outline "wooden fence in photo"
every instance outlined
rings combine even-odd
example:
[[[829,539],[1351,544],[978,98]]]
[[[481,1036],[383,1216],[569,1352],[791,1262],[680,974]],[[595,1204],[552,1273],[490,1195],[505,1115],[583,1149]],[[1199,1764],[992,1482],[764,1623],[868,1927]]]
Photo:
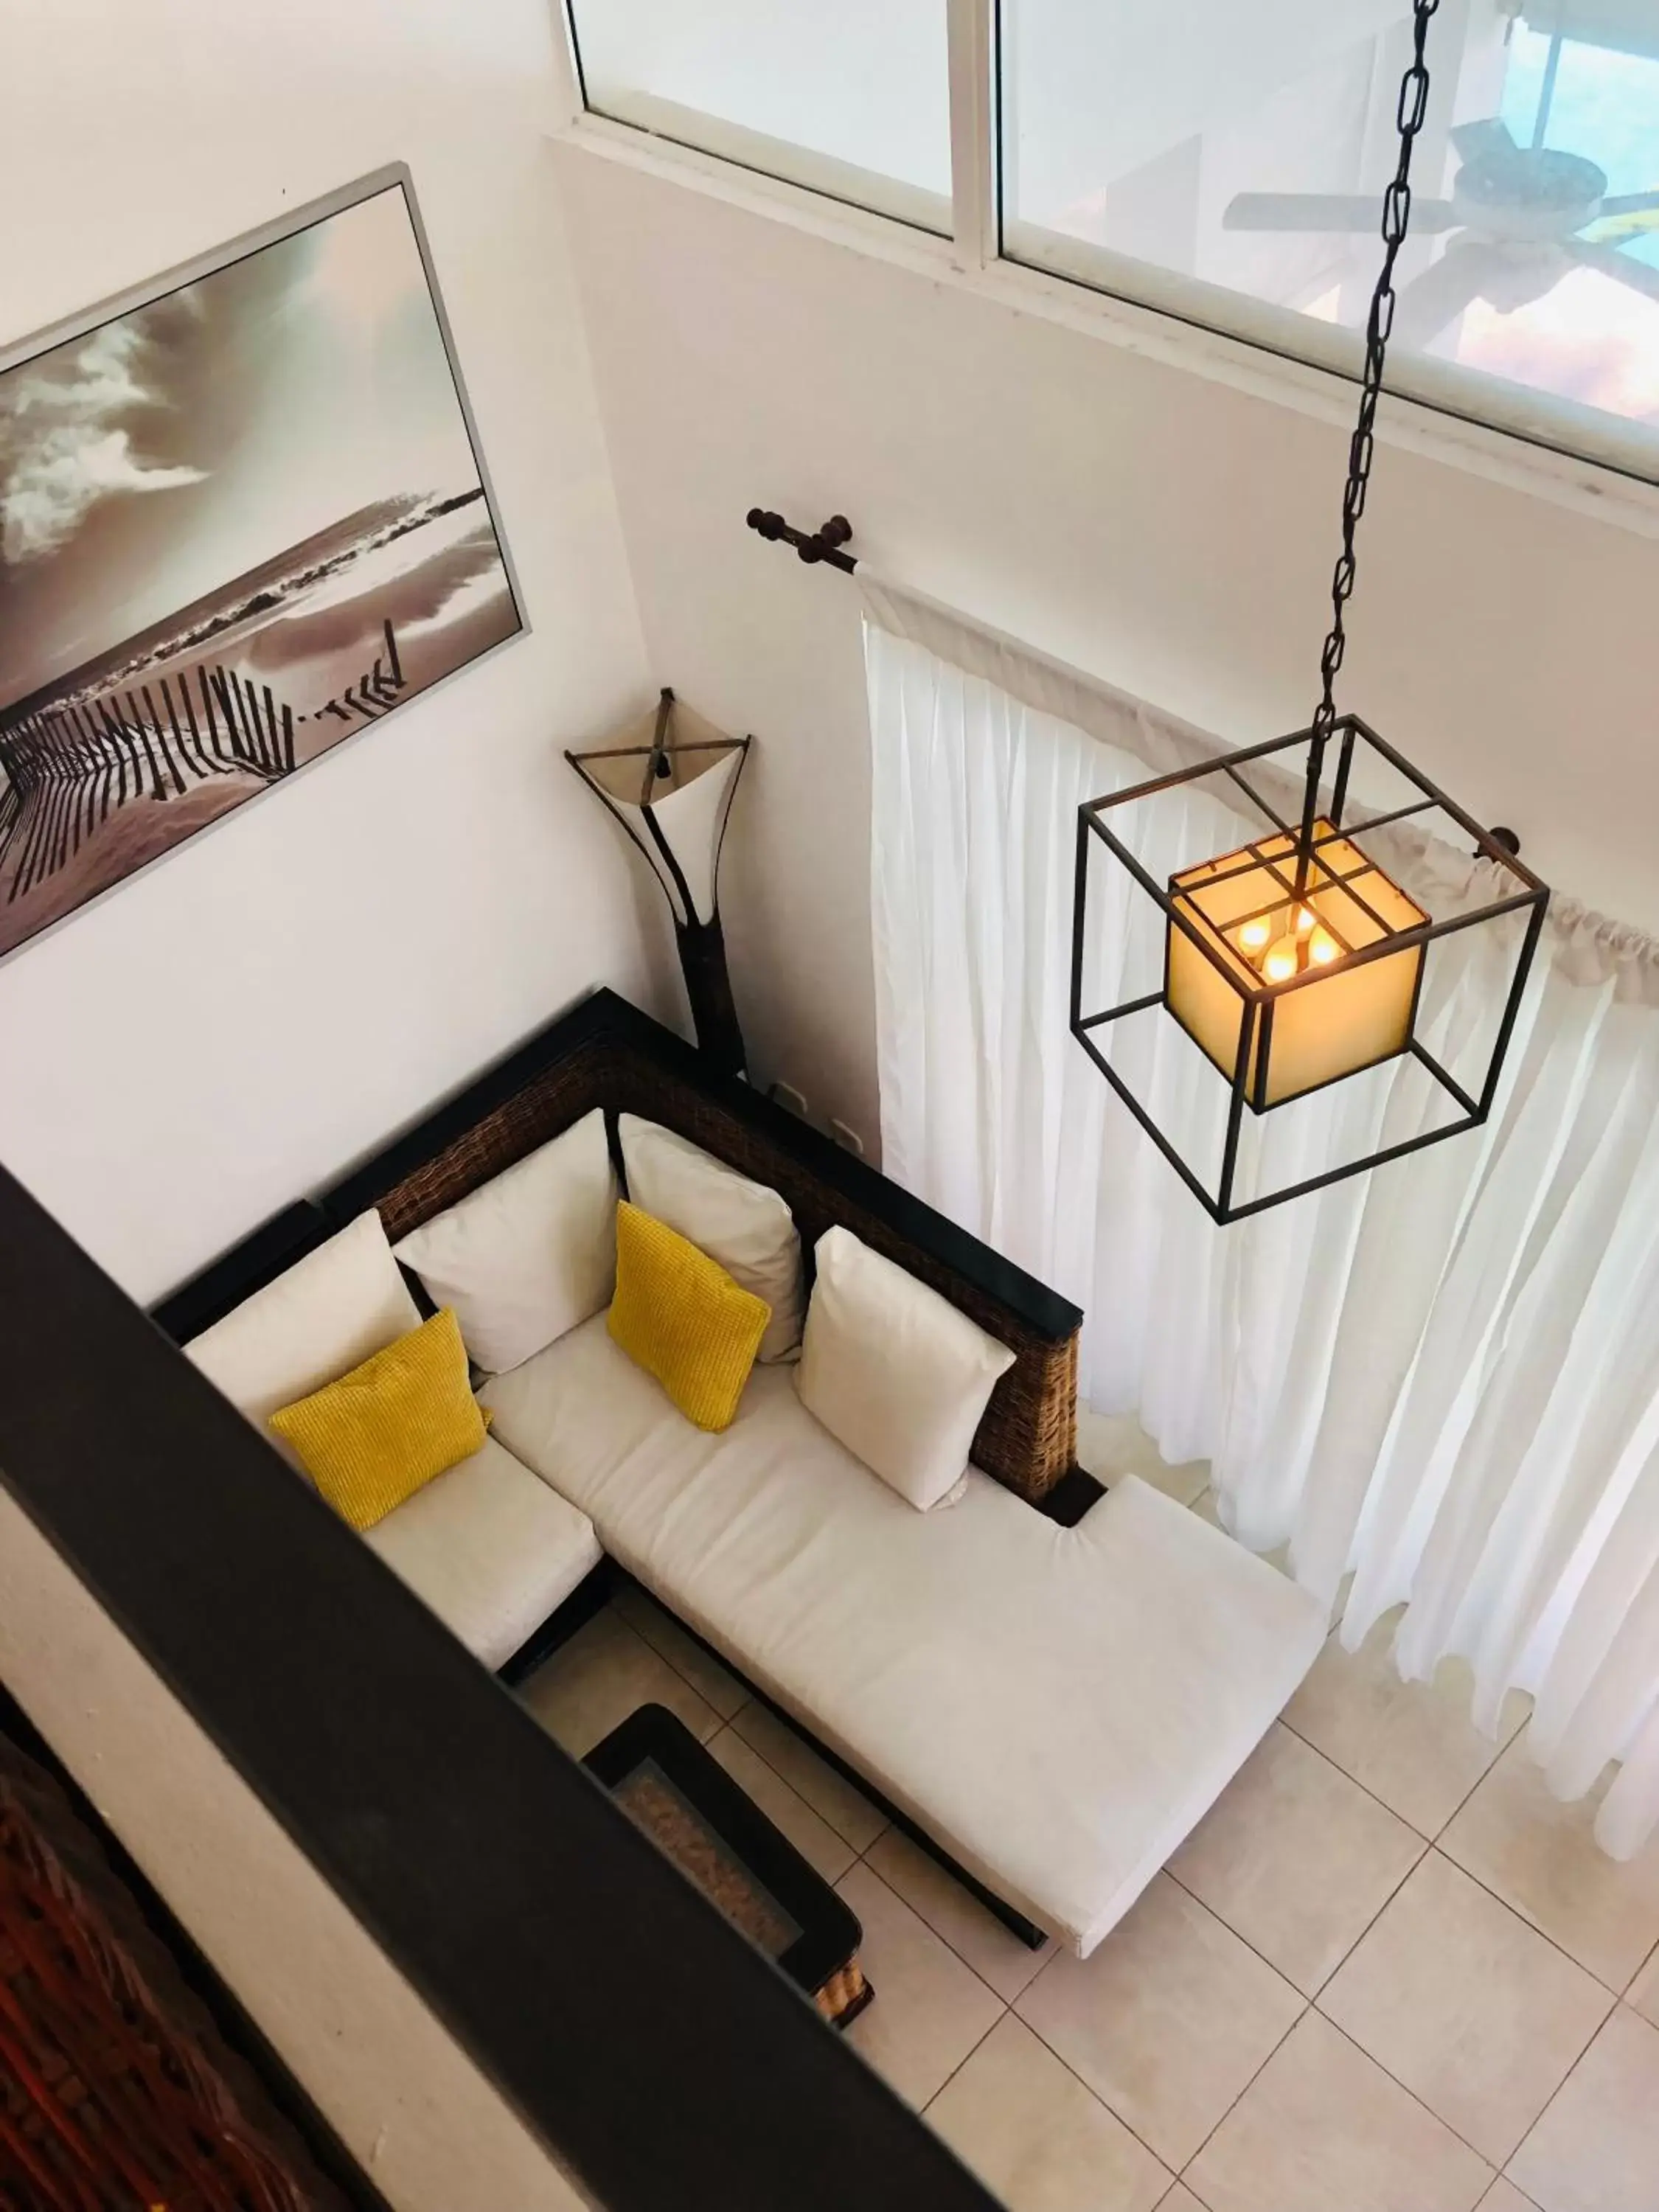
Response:
[[[167,801],[210,777],[242,774],[268,785],[294,771],[296,763],[295,710],[264,686],[222,666],[201,666],[82,700],[35,708],[0,720],[0,869],[10,868],[5,898],[9,904],[64,866],[113,811],[137,799]],[[385,623],[386,651],[367,675],[316,712],[347,723],[376,718],[392,705],[405,684],[392,625]]]

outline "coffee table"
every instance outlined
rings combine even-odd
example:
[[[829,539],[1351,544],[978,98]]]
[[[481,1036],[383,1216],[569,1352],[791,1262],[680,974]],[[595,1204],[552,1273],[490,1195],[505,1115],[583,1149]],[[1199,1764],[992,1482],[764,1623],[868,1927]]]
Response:
[[[738,1929],[812,1998],[823,2017],[843,2029],[871,2002],[874,1993],[857,1961],[862,1927],[851,1909],[669,1710],[651,1703],[637,1709],[586,1755],[585,1765],[635,1823]]]

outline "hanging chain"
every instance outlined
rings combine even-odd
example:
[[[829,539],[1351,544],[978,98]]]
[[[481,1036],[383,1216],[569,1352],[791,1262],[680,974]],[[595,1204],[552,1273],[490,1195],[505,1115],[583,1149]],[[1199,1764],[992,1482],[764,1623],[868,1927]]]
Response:
[[[1345,608],[1355,581],[1355,532],[1364,509],[1374,452],[1374,427],[1396,302],[1393,273],[1407,231],[1412,198],[1409,178],[1414,144],[1425,119],[1430,80],[1424,57],[1427,29],[1441,0],[1413,0],[1413,58],[1401,81],[1397,112],[1399,150],[1396,171],[1383,196],[1381,232],[1386,249],[1369,312],[1360,407],[1351,444],[1343,508],[1343,543],[1332,581],[1333,623],[1322,654],[1322,695],[1312,723],[1314,774],[1335,719],[1334,686],[1346,653]]]

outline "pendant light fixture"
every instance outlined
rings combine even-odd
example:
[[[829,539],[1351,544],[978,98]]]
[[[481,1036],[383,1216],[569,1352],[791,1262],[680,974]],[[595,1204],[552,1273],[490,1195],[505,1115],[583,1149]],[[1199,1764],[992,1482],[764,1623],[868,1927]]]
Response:
[[[1413,0],[1413,55],[1400,87],[1397,170],[1382,201],[1382,265],[1369,310],[1360,408],[1351,445],[1319,704],[1310,727],[1146,781],[1079,808],[1072,969],[1072,1030],[1097,1066],[1218,1223],[1243,1218],[1480,1125],[1490,1114],[1549,897],[1507,831],[1485,830],[1354,714],[1337,714],[1334,688],[1346,651],[1345,610],[1355,584],[1355,539],[1375,453],[1374,425],[1395,307],[1395,270],[1410,219],[1410,161],[1428,103],[1425,34],[1440,0]],[[1184,861],[1168,841],[1212,818],[1220,839],[1246,805],[1245,830],[1220,856]],[[1309,1094],[1403,1058],[1406,1067],[1356,1089],[1352,1113],[1297,1107]],[[1104,1010],[1085,1012],[1085,996],[1108,950],[1138,988]],[[1447,890],[1438,920],[1398,880],[1437,849]],[[1444,864],[1470,842],[1490,867],[1461,885]],[[1303,1170],[1346,1138],[1355,1153],[1311,1175]],[[1464,932],[1490,933],[1474,951]]]

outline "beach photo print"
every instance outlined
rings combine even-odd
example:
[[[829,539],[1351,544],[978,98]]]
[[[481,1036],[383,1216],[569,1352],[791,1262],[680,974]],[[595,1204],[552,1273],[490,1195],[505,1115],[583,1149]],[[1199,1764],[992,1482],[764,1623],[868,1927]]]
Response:
[[[19,358],[0,353],[0,952],[2,956],[520,630],[522,619],[404,177],[380,178],[75,336]]]

